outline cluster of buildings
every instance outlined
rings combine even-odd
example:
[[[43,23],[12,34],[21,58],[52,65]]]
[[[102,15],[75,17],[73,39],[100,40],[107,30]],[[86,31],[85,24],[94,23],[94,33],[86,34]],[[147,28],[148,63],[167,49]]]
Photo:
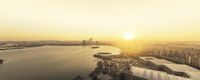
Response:
[[[82,42],[80,41],[58,41],[51,40],[47,41],[0,41],[0,50],[16,49],[19,49],[28,47],[32,47],[45,46],[71,46],[78,45],[82,45]],[[92,41],[91,39],[90,41]]]
[[[178,64],[164,59],[160,59],[155,57],[139,57],[137,60],[137,62],[142,64],[147,67],[137,67],[137,65],[134,65],[133,59],[127,58],[114,58],[107,60],[102,60],[97,63],[97,67],[95,69],[90,75],[93,79],[94,80],[200,80],[200,70],[197,69],[184,64]]]
[[[97,63],[97,67],[95,69],[90,75],[93,79],[94,80],[200,80],[200,70],[197,69],[193,67],[189,66],[185,64],[181,64],[169,61],[169,60],[161,58],[153,57],[154,56],[141,57],[141,56],[136,59],[132,59],[127,57],[119,58],[114,57],[110,56],[112,57],[111,59],[103,58]],[[138,67],[136,63],[144,65],[142,67]],[[107,57],[107,53],[106,56],[104,57]],[[109,54],[108,54],[109,56],[111,55]],[[137,62],[134,62],[135,61]]]
[[[94,41],[94,39],[92,38],[87,39],[89,40],[84,40],[82,41],[82,45],[99,45],[101,43],[98,41]]]
[[[92,38],[87,39],[89,40],[77,41],[64,41],[50,40],[34,41],[0,41],[0,50],[4,50],[15,49],[20,49],[28,47],[32,47],[45,46],[77,46],[75,45],[80,46],[84,45],[82,46],[89,45],[113,45],[109,42],[101,42],[101,43],[98,41],[96,41]]]
[[[145,47],[144,51],[146,51],[145,54],[145,55],[149,55],[154,56],[161,57],[175,62],[180,63],[186,64],[197,68],[200,68],[200,44],[198,43],[189,43],[183,42],[185,43],[163,43],[165,44],[158,43],[149,45]]]

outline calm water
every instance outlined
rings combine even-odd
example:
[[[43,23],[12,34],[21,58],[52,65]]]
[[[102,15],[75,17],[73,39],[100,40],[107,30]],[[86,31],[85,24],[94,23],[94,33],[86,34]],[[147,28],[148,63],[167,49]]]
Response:
[[[67,47],[59,46],[47,46],[43,47],[31,48],[15,50],[0,51],[0,58],[6,59],[5,63],[4,64],[0,64],[0,80],[70,80],[74,77],[78,75],[84,76],[86,78],[91,71],[95,68],[96,60],[92,55],[100,51],[118,52],[121,50],[119,49],[114,47],[106,46],[102,46],[98,49],[91,49],[91,47],[75,46],[65,46]]]

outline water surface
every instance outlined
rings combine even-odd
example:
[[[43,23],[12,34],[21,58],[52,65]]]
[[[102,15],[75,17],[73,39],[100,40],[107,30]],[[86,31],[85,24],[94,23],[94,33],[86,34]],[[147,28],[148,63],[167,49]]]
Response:
[[[6,59],[7,60],[4,64],[0,64],[0,80],[70,80],[77,75],[85,76],[83,77],[87,78],[88,74],[95,68],[96,60],[97,59],[93,58],[93,54],[94,54],[101,51],[112,52],[118,52],[121,50],[119,49],[114,47],[106,46],[101,46],[100,48],[96,49],[92,49],[91,47],[75,46],[47,46],[43,47],[29,48],[24,49],[12,50],[0,51],[0,58]]]

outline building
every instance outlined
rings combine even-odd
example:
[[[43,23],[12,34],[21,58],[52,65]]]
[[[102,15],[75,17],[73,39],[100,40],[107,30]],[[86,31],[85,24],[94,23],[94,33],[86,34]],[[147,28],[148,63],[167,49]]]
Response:
[[[89,38],[88,42],[89,42],[90,45],[93,45],[93,38]]]
[[[112,57],[113,56],[120,55],[120,53],[116,53],[104,52],[99,52],[93,55],[93,56],[98,58],[107,59],[111,59]]]
[[[163,42],[165,43],[158,43],[146,44],[147,48],[144,49],[144,53],[146,50],[147,54],[146,52],[145,54],[149,55],[158,56],[172,61],[175,62],[189,65],[200,69],[200,59],[199,61],[200,55],[200,43],[198,42],[165,42],[167,43]],[[149,51],[151,53],[148,53]]]
[[[200,70],[197,69],[189,66],[188,65],[180,64],[164,64],[164,71],[165,71],[170,74],[181,76],[187,77],[193,80],[200,80]]]
[[[139,61],[144,64],[147,65],[151,62],[148,60],[156,60],[157,58],[149,56],[147,57],[139,57]]]
[[[159,70],[163,70],[163,65],[166,64],[176,64],[172,62],[164,59],[160,59],[153,57],[139,57],[140,61],[141,62],[149,66],[150,66],[154,69]]]
[[[149,56],[151,57],[139,57],[140,60],[139,61],[146,64],[146,65],[151,67],[151,69],[153,69],[163,71],[169,73],[167,74],[171,74],[173,75],[185,77],[189,78],[193,80],[200,80],[200,70],[197,69],[187,65],[183,64],[177,64],[170,61],[164,59],[160,59],[153,57]]]
[[[131,67],[132,75],[132,80],[192,80],[188,78],[187,78],[174,75],[168,74],[164,72],[153,70],[142,68],[133,66]]]

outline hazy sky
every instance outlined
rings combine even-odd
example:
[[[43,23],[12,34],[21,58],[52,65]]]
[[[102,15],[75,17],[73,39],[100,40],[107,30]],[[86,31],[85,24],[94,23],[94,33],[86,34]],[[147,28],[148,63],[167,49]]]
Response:
[[[51,40],[49,39],[57,40],[72,40],[85,39],[89,37],[93,37],[97,39],[106,40],[120,39],[123,32],[130,31],[136,35],[138,40],[179,40],[183,41],[188,40],[200,40],[200,0],[0,0],[0,40]]]

